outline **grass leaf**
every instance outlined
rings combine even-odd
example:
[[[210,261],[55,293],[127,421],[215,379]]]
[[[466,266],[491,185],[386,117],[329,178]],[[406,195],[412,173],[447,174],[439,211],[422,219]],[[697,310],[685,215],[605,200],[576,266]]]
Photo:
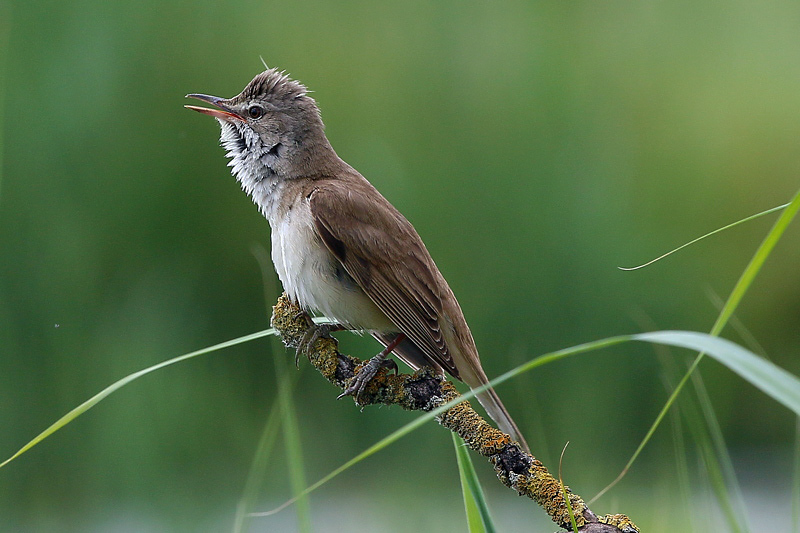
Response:
[[[687,331],[661,331],[633,335],[633,339],[691,349],[705,354],[715,359],[777,401],[800,415],[800,379],[792,374],[731,341],[704,333]]]
[[[457,461],[469,531],[471,533],[494,533],[496,529],[493,523],[483,491],[476,473],[467,447],[462,439],[454,433],[452,435]]]
[[[300,494],[307,484],[305,478],[305,472],[299,426],[292,394],[292,385],[286,369],[286,358],[274,357],[277,375],[279,400],[287,462],[292,493],[300,495],[297,500],[297,508],[298,530],[303,533],[308,533],[312,532],[310,506],[308,495]],[[281,344],[277,339],[273,339],[273,354],[279,354],[282,348]]]
[[[633,267],[618,267],[619,270],[630,271],[641,269],[650,265],[702,240],[713,235],[734,227],[738,225],[785,208],[791,205],[787,203],[761,212],[747,217],[712,231],[690,241],[643,264]]]
[[[718,336],[726,325],[757,274],[792,220],[800,209],[800,190],[794,196],[762,242],[740,277],[733,289],[711,330],[711,335]],[[622,479],[643,450],[695,370],[703,359],[704,353],[700,352],[688,370],[667,400],[646,434],[619,475],[593,498],[589,501],[589,505],[598,499]]]
[[[241,337],[170,359],[131,374],[115,382],[70,411],[21,448],[14,454],[0,464],[1,468],[26,452],[42,441],[80,416],[111,394],[139,378],[154,371],[208,353],[277,333],[274,329],[270,329]]]
[[[439,407],[420,416],[391,433],[305,489],[302,493],[271,510],[263,512],[253,513],[249,516],[270,516],[284,509],[295,502],[298,497],[314,491],[348,469],[407,435],[452,407],[465,400],[469,400],[490,387],[506,381],[520,374],[546,364],[574,355],[612,346],[631,339],[631,336],[618,336],[579,345],[543,355],[507,372],[491,381],[486,385],[470,390],[459,397]]]
[[[268,418],[258,443],[251,467],[248,474],[242,496],[237,504],[232,533],[241,533],[245,531],[244,524],[250,509],[257,496],[261,484],[266,474],[270,456],[276,440],[281,421],[279,409],[270,409]]]
[[[562,470],[564,456],[569,443],[567,440],[562,450],[559,461],[558,474],[558,478],[562,493],[562,496],[566,505],[573,533],[579,533],[574,513],[566,486],[563,481]]]
[[[794,447],[792,493],[792,531],[795,533],[800,533],[800,416],[796,420],[795,440]]]

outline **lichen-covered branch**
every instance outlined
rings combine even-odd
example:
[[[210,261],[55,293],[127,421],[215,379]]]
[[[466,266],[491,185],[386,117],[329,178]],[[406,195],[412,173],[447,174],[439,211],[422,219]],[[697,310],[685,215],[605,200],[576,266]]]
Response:
[[[570,529],[570,521],[562,486],[535,457],[526,452],[506,434],[488,424],[467,402],[463,401],[444,411],[437,419],[441,425],[458,434],[472,450],[488,458],[502,483],[537,502],[560,527]],[[427,369],[422,369],[411,374],[392,374],[384,367],[368,384],[356,400],[359,405],[380,404],[397,405],[409,410],[431,411],[461,396],[451,382]],[[365,361],[339,353],[335,339],[320,338],[310,347],[308,357],[313,366],[328,380],[340,388],[345,389],[356,371]],[[626,515],[597,516],[589,509],[584,501],[567,487],[566,491],[580,531],[587,533],[613,532],[638,533],[638,529]],[[283,294],[273,309],[272,325],[277,329],[286,345],[295,348],[299,345],[308,327],[302,312]]]

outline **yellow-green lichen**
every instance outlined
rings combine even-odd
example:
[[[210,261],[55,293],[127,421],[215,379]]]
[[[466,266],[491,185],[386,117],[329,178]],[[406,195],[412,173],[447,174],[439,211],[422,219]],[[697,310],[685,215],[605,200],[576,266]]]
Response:
[[[490,459],[501,482],[538,503],[559,526],[570,529],[570,520],[561,485],[537,459],[513,446],[510,437],[487,423],[467,402],[463,400],[437,417],[440,424],[460,435],[470,448]],[[355,401],[361,405],[376,403],[399,405],[406,409],[431,410],[460,396],[454,385],[429,369],[424,368],[411,375],[392,375],[385,369],[381,369]],[[309,350],[308,360],[325,378],[341,388],[346,387],[353,373],[366,362],[340,353],[335,339],[322,337]],[[284,293],[273,308],[272,325],[279,331],[286,346],[295,347],[300,346],[308,329],[308,321],[301,309],[290,302]],[[593,518],[584,501],[565,487],[578,526],[585,526],[588,517]],[[627,533],[639,533],[638,529],[626,515],[607,515],[596,519]]]
[[[623,514],[616,514],[612,515],[607,515],[598,517],[598,522],[610,525],[616,527],[625,533],[639,533],[639,528],[634,524],[630,518]]]

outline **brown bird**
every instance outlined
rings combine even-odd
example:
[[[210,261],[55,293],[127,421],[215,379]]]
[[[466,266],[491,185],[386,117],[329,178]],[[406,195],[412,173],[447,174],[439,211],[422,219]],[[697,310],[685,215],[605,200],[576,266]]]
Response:
[[[360,174],[336,155],[326,136],[318,107],[303,85],[273,68],[257,75],[238,96],[228,99],[200,94],[186,95],[213,104],[217,109],[185,106],[216,118],[221,126],[221,143],[227,152],[232,173],[271,225],[272,261],[289,298],[307,312],[318,312],[338,322],[340,328],[309,327],[308,343],[336,328],[368,332],[387,348],[371,359],[357,375],[343,395],[358,395],[392,352],[414,369],[429,365],[441,374],[445,371],[474,388],[488,383],[471,333],[456,298],[411,223]],[[478,394],[478,399],[500,428],[527,448],[522,435],[493,389]]]

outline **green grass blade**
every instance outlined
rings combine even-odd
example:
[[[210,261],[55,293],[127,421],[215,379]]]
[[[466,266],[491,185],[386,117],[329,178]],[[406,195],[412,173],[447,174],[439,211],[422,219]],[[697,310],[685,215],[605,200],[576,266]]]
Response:
[[[243,533],[245,520],[255,500],[270,463],[269,459],[277,437],[281,422],[280,409],[271,409],[260,438],[253,461],[246,480],[242,496],[237,505],[232,533]]]
[[[663,331],[635,335],[633,339],[691,349],[713,358],[723,364],[766,394],[800,415],[800,379],[752,352],[728,340],[702,333],[683,331]],[[712,487],[731,530],[736,532],[748,530],[742,495],[737,483],[733,467],[722,438],[722,433],[711,410],[711,403],[697,374],[693,374],[700,406],[703,410],[702,415],[687,416],[704,460]],[[704,418],[706,422],[705,429],[694,423]],[[686,373],[683,381],[691,374]]]
[[[303,489],[307,486],[305,478],[305,471],[299,427],[295,406],[292,395],[292,386],[286,370],[286,358],[274,357],[277,376],[279,400],[281,410],[283,431],[287,463],[289,470],[290,483],[293,494],[298,495],[296,511],[298,522],[298,530],[304,533],[310,533],[312,529],[311,522],[311,513],[309,499],[307,494],[302,494]],[[279,340],[273,339],[273,353],[278,355],[282,350],[282,346]]]
[[[617,478],[590,500],[590,504],[597,500],[618,482],[628,471],[646,445],[677,398],[679,393],[690,378],[706,353],[725,365],[758,388],[800,415],[800,382],[798,378],[770,362],[732,342],[712,335],[697,332],[679,331],[661,331],[634,335],[632,339],[680,347],[696,349],[700,355],[696,358],[667,401],[645,436]]]
[[[800,209],[800,191],[798,191],[771,229],[738,280],[711,330],[711,334],[716,336],[722,331],[757,274],[792,220]],[[664,417],[703,358],[704,354],[700,352],[669,398],[635,451],[616,479],[598,493],[589,503],[594,502],[617,483],[629,470],[661,423]]]
[[[800,191],[798,191],[771,229],[740,277],[711,331],[711,335],[719,335],[724,327],[728,322],[733,313],[754,279],[789,225],[800,210]]]
[[[798,417],[796,423],[793,472],[792,487],[792,531],[795,533],[800,533],[800,417]]]
[[[664,331],[630,335],[622,335],[590,342],[542,355],[515,368],[490,381],[487,385],[470,390],[460,397],[418,417],[377,442],[304,490],[295,497],[276,508],[265,512],[251,513],[251,516],[270,516],[293,504],[299,497],[312,492],[351,467],[390,445],[458,403],[471,398],[490,387],[494,387],[523,373],[567,357],[598,350],[633,340],[704,350],[776,400],[800,414],[800,379],[734,343],[705,333],[682,331]],[[771,382],[778,379],[777,385]],[[688,379],[689,373],[683,379]]]
[[[744,223],[788,207],[790,204],[787,203],[761,212],[750,216],[707,233],[653,259],[643,264],[633,267],[618,267],[620,270],[627,271],[637,270],[648,266],[675,253],[704,239],[711,236]]]
[[[96,405],[108,396],[126,385],[147,374],[165,367],[208,353],[226,348],[277,333],[273,328],[227,341],[216,345],[170,359],[131,374],[115,382],[70,411],[63,416],[10,457],[0,464],[1,468],[20,456],[51,435]]]
[[[689,470],[687,458],[688,454],[682,428],[680,414],[673,410],[670,418],[675,456],[674,469],[677,479],[681,505],[684,507],[683,516],[693,519],[695,515],[692,508],[692,484],[690,480]]]
[[[530,361],[511,370],[492,380],[486,385],[470,390],[459,397],[435,409],[420,416],[388,435],[305,489],[300,495],[307,494],[317,489],[348,469],[407,435],[452,407],[465,400],[469,400],[490,387],[495,386],[532,369],[554,362],[567,357],[616,345],[631,340],[631,336],[616,336],[571,347],[537,357]],[[253,513],[249,516],[270,516],[284,509],[296,501],[296,497],[285,502],[277,508],[265,512]]]
[[[453,432],[452,437],[456,454],[469,531],[471,533],[494,533],[496,529],[489,511],[488,504],[476,473],[468,450],[463,440]]]
[[[661,331],[633,335],[632,339],[636,340],[691,349],[706,354],[721,363],[769,396],[790,409],[796,414],[800,416],[800,379],[792,374],[731,341],[708,334],[688,331]]]
[[[290,359],[285,356],[286,352],[282,344],[277,338],[273,338],[271,344],[271,353],[275,366],[277,379],[280,410],[283,422],[283,434],[288,468],[292,493],[296,495],[306,487],[305,472],[300,434],[295,405],[292,393],[294,382],[299,373],[293,373],[295,379],[291,379],[287,370],[287,363]],[[277,300],[280,291],[269,254],[264,246],[256,244],[251,247],[251,252],[259,266],[261,272],[265,303],[268,309],[272,302]],[[296,512],[298,521],[298,530],[304,533],[310,533],[312,529],[310,503],[307,495],[301,495],[297,500]]]
[[[698,444],[715,495],[732,532],[736,533],[750,531],[749,521],[745,511],[746,505],[724,437],[722,430],[713,408],[711,400],[706,389],[699,370],[692,374],[693,387],[697,397],[697,403],[703,415],[695,417],[692,424],[695,440]]]
[[[559,483],[564,501],[566,505],[571,526],[572,526],[573,533],[579,533],[576,521],[575,516],[566,486],[563,481],[562,469],[564,456],[569,443],[567,440],[563,448],[559,459],[558,476]]]
[[[562,492],[562,496],[566,504],[571,526],[572,526],[573,533],[579,533],[579,532],[571,502],[565,486],[563,482],[559,479]]]

